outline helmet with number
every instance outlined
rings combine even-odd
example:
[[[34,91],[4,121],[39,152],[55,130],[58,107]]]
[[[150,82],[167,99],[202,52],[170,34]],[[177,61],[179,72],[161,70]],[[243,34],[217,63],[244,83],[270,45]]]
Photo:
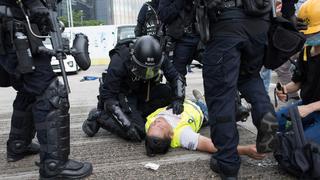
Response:
[[[159,42],[154,38],[152,36],[146,35],[148,36],[143,36],[138,39],[135,43],[132,50],[132,68],[131,70],[134,75],[141,79],[147,80],[158,76],[162,63],[164,59],[164,55],[161,50]]]

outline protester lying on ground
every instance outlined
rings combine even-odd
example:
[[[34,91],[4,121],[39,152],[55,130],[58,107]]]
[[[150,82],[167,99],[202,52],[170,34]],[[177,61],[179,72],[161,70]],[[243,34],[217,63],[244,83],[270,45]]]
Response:
[[[191,150],[196,150],[211,153],[217,152],[217,150],[212,142],[210,138],[203,136],[198,133],[203,124],[203,121],[206,121],[208,111],[203,97],[198,90],[193,90],[194,94],[197,100],[193,102],[189,100],[185,100],[184,105],[184,111],[179,115],[173,114],[171,108],[166,107],[158,109],[147,117],[146,130],[146,148],[148,156],[153,156],[157,154],[163,154],[167,153],[170,147],[175,148],[182,147]],[[263,159],[265,156],[265,154],[258,154],[255,145],[247,145],[245,146],[238,146],[238,153],[241,155],[246,155],[252,158],[257,159]]]
[[[280,127],[279,131],[284,131],[290,126],[290,122],[287,121],[288,113],[288,109],[293,106],[297,106],[302,120],[305,132],[305,136],[307,140],[312,140],[315,142],[320,143],[320,73],[320,10],[316,4],[318,0],[309,0],[301,6],[298,15],[301,18],[308,21],[308,29],[302,32],[307,36],[306,46],[300,54],[298,61],[298,66],[296,69],[291,82],[282,86],[282,90],[277,91],[278,98],[283,101],[287,101],[287,94],[290,93],[300,91],[301,100],[293,104],[281,109],[277,112],[277,117]]]

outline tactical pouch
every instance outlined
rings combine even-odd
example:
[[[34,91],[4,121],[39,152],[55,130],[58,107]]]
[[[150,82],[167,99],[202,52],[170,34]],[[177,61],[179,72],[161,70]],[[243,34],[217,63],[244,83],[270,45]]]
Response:
[[[268,33],[268,45],[266,53],[264,59],[264,66],[269,69],[273,70],[279,67],[284,63],[289,60],[290,57],[297,53],[301,51],[304,45],[306,39],[303,34],[296,30],[290,22],[285,19],[281,17],[276,17],[273,21]]]
[[[198,0],[196,6],[196,26],[198,33],[199,31],[201,41],[204,43],[208,42],[210,39],[210,23],[208,15],[208,9],[207,9],[205,1]]]
[[[270,12],[272,8],[272,4],[271,4],[270,0],[242,0],[242,3],[244,11],[247,15],[252,16],[260,16],[265,15],[265,14]]]

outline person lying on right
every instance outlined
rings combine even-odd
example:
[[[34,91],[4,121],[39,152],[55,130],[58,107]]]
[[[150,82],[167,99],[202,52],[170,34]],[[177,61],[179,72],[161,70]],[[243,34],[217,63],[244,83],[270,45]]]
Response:
[[[217,152],[217,150],[210,138],[200,135],[198,132],[205,122],[208,112],[207,108],[205,104],[204,98],[199,91],[195,90],[194,89],[193,93],[196,99],[195,103],[189,100],[185,100],[184,105],[184,111],[179,115],[173,114],[171,107],[166,107],[158,109],[147,117],[146,130],[146,148],[148,156],[154,156],[157,154],[163,154],[167,153],[170,147],[175,148],[182,147],[191,150],[196,150],[211,153]],[[251,145],[238,146],[238,153],[241,155],[246,155],[254,159],[263,159],[266,155],[258,153],[254,144]]]
[[[277,93],[278,98],[282,101],[286,101],[288,96],[286,94],[300,91],[301,101],[299,101],[286,107],[282,108],[276,113],[279,124],[279,130],[284,131],[290,126],[290,122],[288,120],[288,110],[293,106],[297,106],[301,117],[304,128],[305,136],[307,140],[311,140],[320,144],[320,9],[318,5],[319,1],[317,0],[307,0],[301,7],[298,13],[298,17],[308,21],[308,29],[302,32],[307,36],[306,46],[300,54],[298,61],[298,66],[296,69],[291,82],[282,86],[282,90],[278,90]]]

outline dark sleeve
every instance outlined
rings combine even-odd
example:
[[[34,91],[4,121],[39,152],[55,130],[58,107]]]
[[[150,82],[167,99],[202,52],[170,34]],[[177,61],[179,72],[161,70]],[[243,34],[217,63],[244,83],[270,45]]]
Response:
[[[121,84],[121,80],[122,82],[124,75],[125,77],[127,73],[126,70],[124,63],[124,61],[119,54],[115,54],[111,57],[111,61],[109,65],[107,70],[107,74],[104,80],[104,82],[100,91],[100,96],[104,102],[109,101],[118,101],[118,99],[117,98],[120,92]]]
[[[137,22],[141,24],[144,24],[146,20],[146,14],[148,10],[148,6],[145,4],[144,3],[140,10],[138,15]]]
[[[144,28],[143,26],[145,25],[147,10],[148,12],[148,7],[145,3],[141,8],[139,12],[137,20],[137,24],[134,31],[136,37],[140,37],[140,36],[144,35]]]
[[[169,24],[173,22],[179,14],[183,7],[184,0],[160,0],[159,5],[158,11],[159,17],[162,23]]]
[[[22,3],[29,8],[30,8],[31,5],[38,5],[43,3],[39,0],[22,0]]]
[[[282,5],[281,12],[283,17],[288,18],[292,17],[295,13],[295,3],[297,3],[297,0],[282,0]]]
[[[166,58],[165,58],[161,68],[162,68],[164,75],[167,81],[172,82],[176,80],[179,76],[180,75],[171,62]]]

